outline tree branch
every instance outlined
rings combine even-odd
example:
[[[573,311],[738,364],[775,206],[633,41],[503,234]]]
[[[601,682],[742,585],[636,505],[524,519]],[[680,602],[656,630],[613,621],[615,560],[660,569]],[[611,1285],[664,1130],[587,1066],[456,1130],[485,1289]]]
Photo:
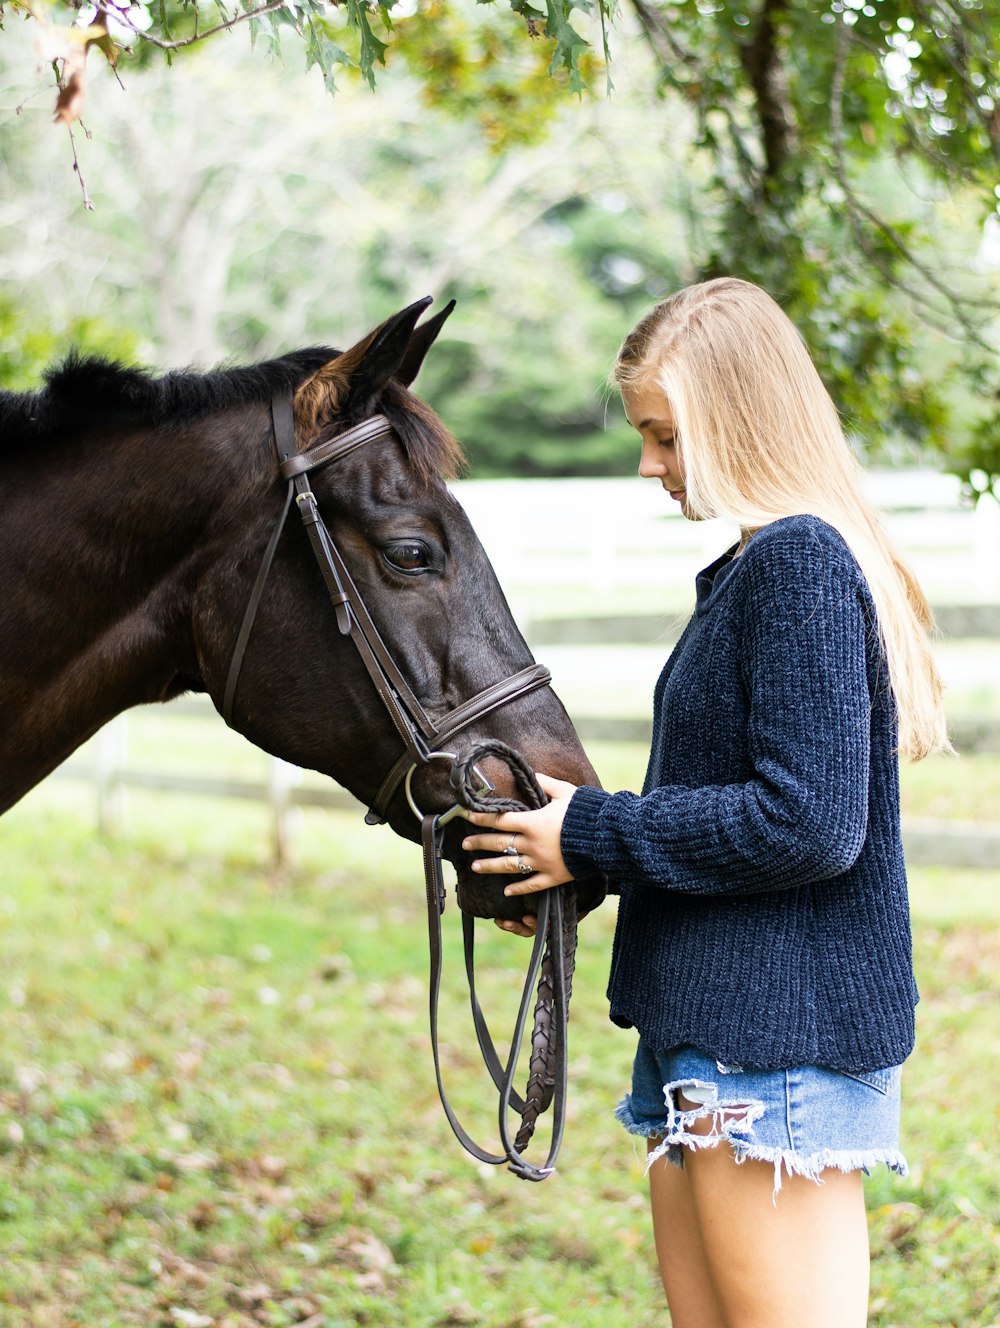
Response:
[[[762,184],[766,188],[769,182],[779,180],[785,163],[795,152],[797,133],[779,39],[778,29],[781,18],[787,7],[787,0],[763,0],[754,24],[752,39],[738,44],[740,62],[753,90],[760,136],[765,162]]]
[[[665,79],[688,100],[692,99],[683,82],[674,73],[675,66],[681,64],[690,74],[694,83],[701,85],[706,81],[707,75],[702,63],[678,41],[659,13],[644,0],[632,0],[632,5],[640,24],[644,39],[658,62]],[[719,100],[711,107],[724,117],[734,156],[748,186],[747,193],[757,195],[760,191],[761,163],[745,140],[743,128],[738,124],[731,105],[726,100]],[[705,107],[699,99],[697,109],[700,122],[704,123]]]
[[[155,46],[159,49],[170,52],[191,46],[205,40],[222,31],[230,29],[242,23],[286,7],[286,0],[270,0],[254,9],[240,12],[230,19],[201,32],[197,31],[197,9],[195,10],[196,26],[194,34],[186,38],[174,40],[166,40],[139,29],[131,20],[127,10],[120,10],[103,0],[94,0],[98,11],[120,23],[125,24],[141,40]]]
[[[89,194],[79,161],[77,151],[73,125],[71,123],[66,126],[70,141],[73,159],[72,169],[76,174],[82,191],[84,208],[89,211],[93,211],[95,206]]]
[[[973,344],[989,353],[994,352],[969,312],[979,302],[960,296],[936,276],[913,252],[898,231],[861,200],[849,181],[844,150],[843,100],[848,48],[852,32],[839,17],[836,32],[836,50],[831,92],[830,122],[833,172],[845,198],[852,235],[867,259],[893,287],[904,292],[926,311],[934,309],[925,292],[907,283],[886,262],[871,244],[865,225],[880,233],[911,269],[920,275],[930,288],[942,297],[952,316]],[[992,308],[991,304],[982,301],[982,307]]]
[[[696,73],[700,72],[700,66],[693,56],[677,41],[668,25],[663,22],[661,16],[643,0],[632,0],[633,7],[639,20],[644,36],[663,68],[669,68],[671,59],[694,69]]]

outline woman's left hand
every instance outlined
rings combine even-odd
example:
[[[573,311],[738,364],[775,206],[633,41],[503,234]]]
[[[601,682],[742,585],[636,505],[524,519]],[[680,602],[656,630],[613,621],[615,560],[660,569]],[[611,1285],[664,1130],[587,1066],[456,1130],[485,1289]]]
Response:
[[[572,879],[563,860],[560,847],[561,829],[569,802],[576,789],[575,785],[538,773],[537,778],[540,786],[551,800],[545,807],[534,811],[492,813],[463,811],[462,815],[476,826],[488,828],[489,833],[470,835],[463,840],[463,848],[471,852],[490,850],[504,856],[479,859],[472,864],[473,871],[483,874],[517,875],[505,889],[506,896],[526,895],[548,889]]]

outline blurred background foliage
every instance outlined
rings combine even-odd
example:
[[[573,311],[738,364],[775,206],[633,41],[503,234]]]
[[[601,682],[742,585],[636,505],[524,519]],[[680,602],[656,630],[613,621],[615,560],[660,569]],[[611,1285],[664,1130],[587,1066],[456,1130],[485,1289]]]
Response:
[[[30,11],[8,1],[0,54],[0,383],[31,387],[46,363],[74,344],[163,367],[262,357],[312,342],[343,345],[421,293],[460,301],[419,387],[464,441],[478,475],[602,474],[630,471],[634,449],[605,378],[622,334],[657,297],[701,277],[729,271],[765,284],[799,324],[852,431],[877,460],[901,463],[936,456],[980,490],[1000,476],[1000,375],[997,364],[1000,245],[996,190],[1000,175],[1000,26],[994,0],[861,0],[817,6],[794,0],[685,0],[672,4],[632,0],[615,15],[606,71],[599,11],[414,0],[406,4],[278,7],[253,19],[253,44],[230,31],[168,53],[148,40],[187,42],[226,12],[175,4],[149,12],[150,32],[111,69],[92,55],[82,123],[52,127],[52,70],[32,47],[32,29],[67,21],[63,3]],[[313,73],[299,73],[297,43]]]

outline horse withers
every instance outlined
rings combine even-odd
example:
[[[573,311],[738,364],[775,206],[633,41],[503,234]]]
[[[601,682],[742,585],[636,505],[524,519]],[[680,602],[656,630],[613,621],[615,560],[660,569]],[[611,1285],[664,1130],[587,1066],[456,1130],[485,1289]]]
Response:
[[[375,415],[385,421],[375,437],[309,474],[316,507],[403,683],[433,725],[512,675],[529,674],[533,661],[475,533],[446,484],[462,463],[459,445],[410,385],[451,307],[418,327],[427,300],[403,310],[345,352],[313,347],[253,367],[157,376],[97,359],[70,357],[35,394],[0,393],[0,563],[5,579],[0,611],[0,813],[6,810],[116,714],[136,705],[206,691],[233,727],[269,753],[332,777],[371,807],[405,746],[363,660],[331,608],[331,595],[297,519],[283,528],[249,628],[228,707],[224,706],[232,662],[263,557],[292,490],[275,454],[272,401],[286,401],[295,450],[308,457]],[[551,688],[536,685],[477,715],[448,741],[452,749],[497,739],[517,749],[533,768],[576,783],[597,783],[568,718]],[[476,913],[499,915],[525,906],[469,872],[459,822],[448,830],[445,846]],[[454,802],[445,761],[430,761],[412,773],[410,793],[421,809],[438,811]],[[399,780],[382,812],[397,833],[416,840],[420,830]],[[486,771],[502,789],[508,773],[499,765]]]

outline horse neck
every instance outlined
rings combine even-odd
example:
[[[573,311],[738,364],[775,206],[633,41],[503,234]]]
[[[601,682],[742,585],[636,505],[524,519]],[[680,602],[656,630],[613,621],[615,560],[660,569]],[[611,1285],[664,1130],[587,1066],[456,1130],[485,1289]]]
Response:
[[[255,454],[263,464],[263,448],[240,444],[250,428],[257,439],[265,432],[264,410],[241,417],[214,418],[175,431],[125,431],[51,445],[27,464],[22,458],[0,471],[4,519],[0,527],[0,565],[12,569],[10,592],[0,604],[0,812],[15,801],[116,714],[136,704],[168,699],[182,690],[202,688],[191,628],[191,600],[201,575],[219,551],[234,503],[252,482]]]

